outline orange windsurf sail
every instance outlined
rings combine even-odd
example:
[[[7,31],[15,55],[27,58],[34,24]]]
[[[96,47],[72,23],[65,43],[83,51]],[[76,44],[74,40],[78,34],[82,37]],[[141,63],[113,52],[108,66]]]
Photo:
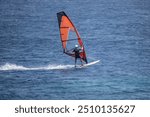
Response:
[[[60,34],[62,45],[64,51],[69,51],[73,48],[71,47],[75,47],[72,45],[78,44],[82,50],[82,52],[80,52],[80,55],[81,59],[87,63],[87,60],[85,51],[83,43],[77,30],[74,25],[69,18],[65,13],[65,12],[62,11],[62,12],[57,13],[58,22],[59,26]],[[74,57],[74,54],[66,54],[72,56]]]

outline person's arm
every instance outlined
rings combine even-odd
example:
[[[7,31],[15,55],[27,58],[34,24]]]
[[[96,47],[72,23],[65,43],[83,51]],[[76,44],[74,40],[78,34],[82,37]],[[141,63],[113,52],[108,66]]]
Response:
[[[71,56],[75,56],[74,55],[73,51],[64,50],[64,53]]]
[[[84,50],[81,48],[79,48],[79,52],[82,52]]]

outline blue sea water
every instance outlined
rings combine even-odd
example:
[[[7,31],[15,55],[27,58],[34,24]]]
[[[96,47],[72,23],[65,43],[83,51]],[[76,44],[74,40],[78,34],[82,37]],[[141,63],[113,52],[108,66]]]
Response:
[[[78,0],[72,1],[66,0],[0,0],[0,99],[126,99],[150,99],[150,0],[85,0]],[[87,54],[88,61],[100,60],[99,64],[80,69],[74,69],[74,59],[71,58],[63,54],[61,45],[56,12],[65,11],[77,28],[84,43]]]

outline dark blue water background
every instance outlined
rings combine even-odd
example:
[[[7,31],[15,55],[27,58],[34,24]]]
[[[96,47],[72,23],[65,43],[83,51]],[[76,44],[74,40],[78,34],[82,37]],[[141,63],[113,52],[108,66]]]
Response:
[[[77,0],[72,1],[66,0],[0,0],[0,99],[150,99],[150,0]],[[74,23],[78,30],[84,42],[88,60],[92,61],[100,59],[100,63],[81,69],[75,69],[73,66],[75,60],[63,54],[59,34],[58,24],[57,20],[56,13],[63,10],[65,11]]]

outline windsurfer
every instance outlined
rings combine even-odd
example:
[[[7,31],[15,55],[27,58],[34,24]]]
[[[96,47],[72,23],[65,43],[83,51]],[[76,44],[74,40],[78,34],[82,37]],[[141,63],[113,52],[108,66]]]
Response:
[[[81,62],[81,65],[83,65],[83,62],[81,57],[80,54],[82,51],[82,50],[78,45],[74,45],[76,46],[70,51],[72,52],[64,50],[64,53],[68,54],[68,55],[76,57],[75,58],[75,66],[76,68],[77,59],[79,58]]]
[[[75,57],[75,66],[76,68],[76,64],[78,57],[80,59],[81,63],[81,65],[83,65],[82,60],[80,54],[81,50],[82,52],[81,47],[80,49],[78,45],[75,45],[75,48],[73,50]]]

